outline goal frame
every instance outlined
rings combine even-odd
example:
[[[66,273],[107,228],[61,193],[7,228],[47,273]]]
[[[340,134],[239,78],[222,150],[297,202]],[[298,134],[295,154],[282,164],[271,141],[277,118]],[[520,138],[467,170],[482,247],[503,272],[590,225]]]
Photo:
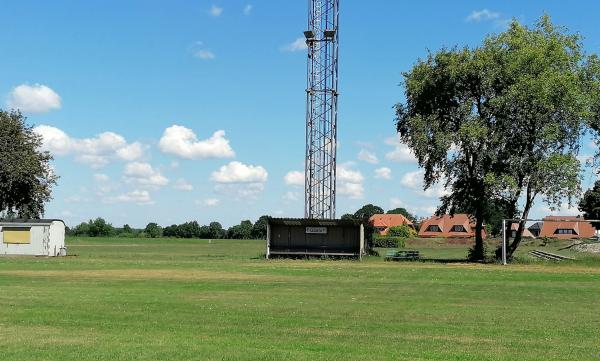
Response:
[[[508,238],[506,233],[507,227],[507,223],[536,222],[561,222],[584,223],[600,223],[600,220],[595,220],[579,219],[575,220],[571,219],[550,219],[552,220],[544,219],[502,219],[502,263],[504,266],[508,266],[507,254],[508,242]],[[595,230],[598,232],[598,229]]]

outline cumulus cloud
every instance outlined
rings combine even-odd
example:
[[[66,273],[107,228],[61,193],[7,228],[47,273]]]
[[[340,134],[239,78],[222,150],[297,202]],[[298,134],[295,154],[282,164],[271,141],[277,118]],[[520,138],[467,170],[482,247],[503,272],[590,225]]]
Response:
[[[192,192],[194,189],[193,185],[191,184],[186,180],[182,178],[180,179],[179,179],[175,182],[174,187],[177,190],[185,192]]]
[[[389,138],[385,140],[386,145],[394,146],[394,150],[390,152],[386,153],[386,159],[393,162],[409,164],[407,163],[415,163],[416,159],[412,151],[406,145],[402,143],[396,138]]]
[[[219,205],[220,204],[220,200],[215,198],[208,198],[210,199],[206,199],[196,202],[199,206],[200,205],[208,207],[215,207]]]
[[[248,16],[251,15],[253,9],[253,5],[249,4],[248,4],[244,7],[243,11],[244,15]]]
[[[391,198],[390,200],[390,204],[391,208],[394,208],[405,207],[405,205],[403,201],[401,199],[397,198]]]
[[[38,84],[32,85],[23,84],[14,88],[9,95],[7,103],[8,107],[21,110],[22,112],[29,113],[42,113],[61,108],[61,97],[52,89],[45,85]]]
[[[109,181],[110,179],[106,174],[98,173],[99,174],[94,174],[94,180],[99,183],[105,183]]]
[[[284,180],[286,184],[286,185],[295,186],[304,186],[305,184],[305,174],[299,171],[290,171],[285,175]]]
[[[483,9],[481,10],[477,10],[473,11],[467,16],[465,20],[468,22],[478,22],[491,20],[495,20],[500,18],[500,13],[492,11],[488,9]]]
[[[246,165],[240,162],[235,161],[221,167],[218,171],[213,172],[211,178],[214,182],[227,184],[244,183],[263,183],[267,181],[268,177],[268,172],[261,166]]]
[[[283,199],[287,201],[294,202],[299,201],[301,196],[299,193],[289,191],[284,194]]]
[[[353,199],[359,199],[364,197],[364,177],[361,172],[353,169],[351,169],[352,163],[345,163],[347,164],[342,164],[337,167],[337,194]]]
[[[380,162],[379,161],[377,157],[374,153],[369,151],[365,149],[363,149],[359,152],[358,157],[358,159],[365,162],[372,164],[376,164]]]
[[[111,197],[106,198],[104,202],[109,204],[116,203],[133,203],[139,205],[150,205],[154,204],[154,203],[149,192],[145,190],[134,190],[134,191]]]
[[[303,51],[307,49],[308,49],[308,47],[306,43],[306,39],[302,37],[298,38],[294,41],[281,47],[280,51],[287,52],[294,52]]]
[[[386,167],[382,167],[375,170],[375,178],[379,179],[383,179],[388,180],[392,179],[391,173],[392,175],[392,171],[390,168]]]
[[[197,136],[191,129],[177,125],[173,125],[165,130],[159,142],[159,148],[162,152],[180,157],[181,158],[193,160],[216,158],[231,158],[235,156],[235,153],[229,144],[229,140],[225,138],[225,131],[221,130],[217,131],[207,140],[198,140]]]
[[[223,195],[230,196],[239,201],[245,201],[254,200],[258,199],[258,195],[264,191],[264,183],[220,183],[215,186],[215,192]]]
[[[211,50],[205,49],[202,49],[195,51],[194,54],[195,57],[204,60],[212,60],[216,58],[216,56]]]
[[[449,191],[443,187],[444,179],[432,186],[426,190],[424,190],[424,170],[418,170],[418,171],[406,173],[401,180],[401,183],[403,186],[412,190],[416,193],[425,197],[430,198],[439,198],[449,194]]]
[[[216,5],[212,5],[209,11],[209,14],[214,17],[218,17],[221,16],[224,10],[223,8]]]
[[[132,143],[128,143],[124,137],[118,134],[111,132],[104,132],[92,138],[73,138],[63,131],[55,127],[44,125],[40,125],[33,130],[43,138],[42,149],[59,156],[74,155],[78,162],[89,165],[93,168],[100,168],[106,165],[113,160],[132,161],[137,160],[143,157],[147,147],[138,142]]]
[[[124,172],[124,178],[127,183],[136,184],[143,187],[148,187],[153,189],[157,189],[166,185],[170,182],[166,177],[161,174],[159,170],[153,168],[150,164],[141,162],[133,162],[126,165]]]
[[[204,60],[212,60],[216,58],[216,57],[215,53],[211,50],[205,47],[203,42],[202,41],[198,41],[191,45],[189,49],[189,50],[193,56],[199,59]]]

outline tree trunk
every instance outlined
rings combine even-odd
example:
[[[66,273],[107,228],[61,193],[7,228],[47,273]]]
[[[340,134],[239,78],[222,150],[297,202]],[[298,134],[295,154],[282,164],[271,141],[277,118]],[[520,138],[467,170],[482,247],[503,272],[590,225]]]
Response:
[[[475,239],[475,244],[472,255],[471,254],[472,261],[485,261],[485,254],[483,236],[483,216],[482,211],[478,209],[476,212],[476,216]]]
[[[507,251],[507,258],[512,260],[514,253],[520,244],[522,240],[522,236],[525,229],[526,222],[522,221],[519,223],[519,227],[516,233],[515,238],[508,248]],[[531,190],[528,185],[526,196],[526,201],[523,212],[521,218],[523,219],[527,219],[530,211],[533,205],[533,198],[536,196],[532,194]]]

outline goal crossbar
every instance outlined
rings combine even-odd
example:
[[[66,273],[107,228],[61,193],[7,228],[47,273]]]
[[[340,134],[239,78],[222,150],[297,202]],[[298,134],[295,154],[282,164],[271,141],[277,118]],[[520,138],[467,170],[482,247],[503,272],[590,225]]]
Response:
[[[502,219],[502,264],[507,266],[508,262],[507,257],[508,239],[506,229],[507,231],[507,224],[519,223],[536,222],[559,222],[582,223],[600,223],[600,220],[576,219],[567,219],[569,218],[562,219],[558,217],[550,219]]]

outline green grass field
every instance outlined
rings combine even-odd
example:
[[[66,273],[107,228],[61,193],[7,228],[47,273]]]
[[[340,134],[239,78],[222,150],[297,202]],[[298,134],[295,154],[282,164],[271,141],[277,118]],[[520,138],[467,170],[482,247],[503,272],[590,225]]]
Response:
[[[375,256],[364,261],[263,260],[264,241],[190,241],[182,240],[70,239],[68,243],[72,257],[51,259],[41,258],[0,258],[0,360],[398,360],[600,360],[600,259],[587,257],[584,261],[556,264],[537,261],[508,266],[490,265],[385,262]],[[410,244],[432,258],[464,257],[465,246],[448,247],[432,243]]]

